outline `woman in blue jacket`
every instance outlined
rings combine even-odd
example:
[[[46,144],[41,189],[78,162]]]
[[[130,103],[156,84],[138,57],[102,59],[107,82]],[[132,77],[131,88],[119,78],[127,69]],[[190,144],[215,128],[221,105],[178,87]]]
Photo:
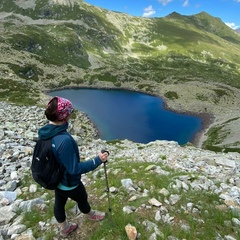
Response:
[[[68,125],[68,121],[70,118],[73,111],[72,103],[67,99],[55,96],[50,100],[45,111],[45,115],[49,121],[48,124],[38,130],[39,139],[52,139],[53,147],[55,147],[55,153],[57,153],[57,159],[62,162],[65,168],[64,176],[61,182],[55,192],[54,215],[61,228],[60,234],[65,237],[73,231],[77,229],[78,225],[74,223],[70,223],[66,220],[65,207],[68,198],[69,198],[77,202],[79,210],[87,216],[91,220],[100,221],[104,219],[106,214],[100,211],[92,210],[88,202],[88,196],[85,188],[81,180],[81,174],[86,173],[95,169],[102,163],[107,161],[108,154],[107,152],[101,153],[93,159],[88,161],[80,162],[78,145],[72,137],[67,131]]]

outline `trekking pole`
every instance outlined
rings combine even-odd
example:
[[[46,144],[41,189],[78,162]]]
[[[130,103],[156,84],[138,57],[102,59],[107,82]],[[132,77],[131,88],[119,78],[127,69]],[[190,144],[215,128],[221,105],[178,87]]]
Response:
[[[110,203],[110,200],[109,187],[107,172],[106,165],[107,161],[105,162],[104,163],[104,169],[106,184],[108,200],[108,208],[110,215],[110,217],[111,225],[114,226],[112,215],[112,211]],[[102,150],[102,153],[107,152],[109,156],[109,152],[105,150]]]

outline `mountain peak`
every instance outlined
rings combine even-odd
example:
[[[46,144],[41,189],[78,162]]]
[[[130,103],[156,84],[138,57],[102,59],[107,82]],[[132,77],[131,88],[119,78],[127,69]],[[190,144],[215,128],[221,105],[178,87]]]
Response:
[[[75,4],[76,2],[78,4],[82,1],[80,0],[52,0],[55,4],[64,5],[71,6]]]
[[[166,16],[166,18],[178,18],[182,16],[182,15],[175,11],[171,13]]]

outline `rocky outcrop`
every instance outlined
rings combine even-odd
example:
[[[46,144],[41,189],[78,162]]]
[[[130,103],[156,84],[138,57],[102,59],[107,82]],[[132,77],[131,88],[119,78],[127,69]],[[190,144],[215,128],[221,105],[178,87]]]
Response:
[[[94,157],[97,152],[104,148],[109,149],[111,158],[107,170],[118,178],[119,169],[114,166],[121,164],[144,163],[146,167],[141,171],[160,176],[170,176],[172,171],[179,171],[183,174],[171,178],[168,188],[159,188],[157,184],[147,189],[142,180],[131,179],[131,175],[121,178],[121,187],[116,187],[110,183],[110,193],[117,196],[120,191],[128,194],[128,201],[123,203],[124,206],[122,210],[125,214],[131,214],[148,209],[154,209],[153,220],[146,219],[140,223],[145,227],[150,239],[164,238],[158,223],[171,224],[175,221],[175,216],[170,214],[170,209],[175,208],[181,197],[180,191],[207,191],[217,194],[219,199],[215,207],[224,210],[232,211],[236,217],[232,218],[231,228],[239,230],[240,224],[240,154],[232,152],[226,153],[217,153],[192,146],[183,147],[172,141],[157,141],[146,144],[135,143],[127,140],[110,143],[94,138],[95,132],[87,117],[78,112],[79,116],[70,123],[70,130],[78,142],[82,159]],[[23,214],[31,211],[35,208],[46,209],[48,202],[48,194],[45,193],[38,197],[34,197],[39,190],[38,186],[33,182],[27,186],[22,183],[22,179],[27,176],[30,178],[30,168],[32,152],[37,136],[37,129],[46,123],[43,113],[43,109],[36,106],[20,106],[9,104],[5,102],[0,102],[0,170],[1,174],[0,185],[0,239],[35,239],[32,229],[28,229],[23,220]],[[45,230],[53,228],[57,235],[57,226],[53,218],[46,222],[38,222],[44,236]],[[190,200],[186,206],[181,206],[189,215],[201,211],[201,200],[196,207]],[[125,229],[130,240],[142,236],[135,227],[128,224]],[[161,201],[150,196],[151,188],[156,189],[165,200]],[[136,209],[131,203],[143,197],[149,199]],[[100,175],[103,170],[99,168],[92,175],[93,179]],[[217,239],[237,239],[237,236],[231,236],[225,235]],[[190,227],[186,222],[180,226],[187,232]],[[87,184],[91,184],[88,176],[84,176],[83,181]],[[132,169],[132,173],[140,171],[140,169]],[[170,193],[168,189],[174,189],[174,194]],[[105,194],[99,198],[107,198]],[[171,239],[175,239],[174,232]],[[21,196],[28,195],[27,199]],[[82,119],[76,123],[76,119]]]

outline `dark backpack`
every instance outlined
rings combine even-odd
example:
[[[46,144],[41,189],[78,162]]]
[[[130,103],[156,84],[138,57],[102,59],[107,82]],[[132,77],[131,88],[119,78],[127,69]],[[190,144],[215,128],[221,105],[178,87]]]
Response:
[[[56,156],[56,152],[54,153],[55,149],[52,145],[52,139],[44,140],[39,139],[35,145],[32,160],[31,168],[33,179],[44,188],[52,190],[56,189],[62,179],[65,167],[57,161]]]

